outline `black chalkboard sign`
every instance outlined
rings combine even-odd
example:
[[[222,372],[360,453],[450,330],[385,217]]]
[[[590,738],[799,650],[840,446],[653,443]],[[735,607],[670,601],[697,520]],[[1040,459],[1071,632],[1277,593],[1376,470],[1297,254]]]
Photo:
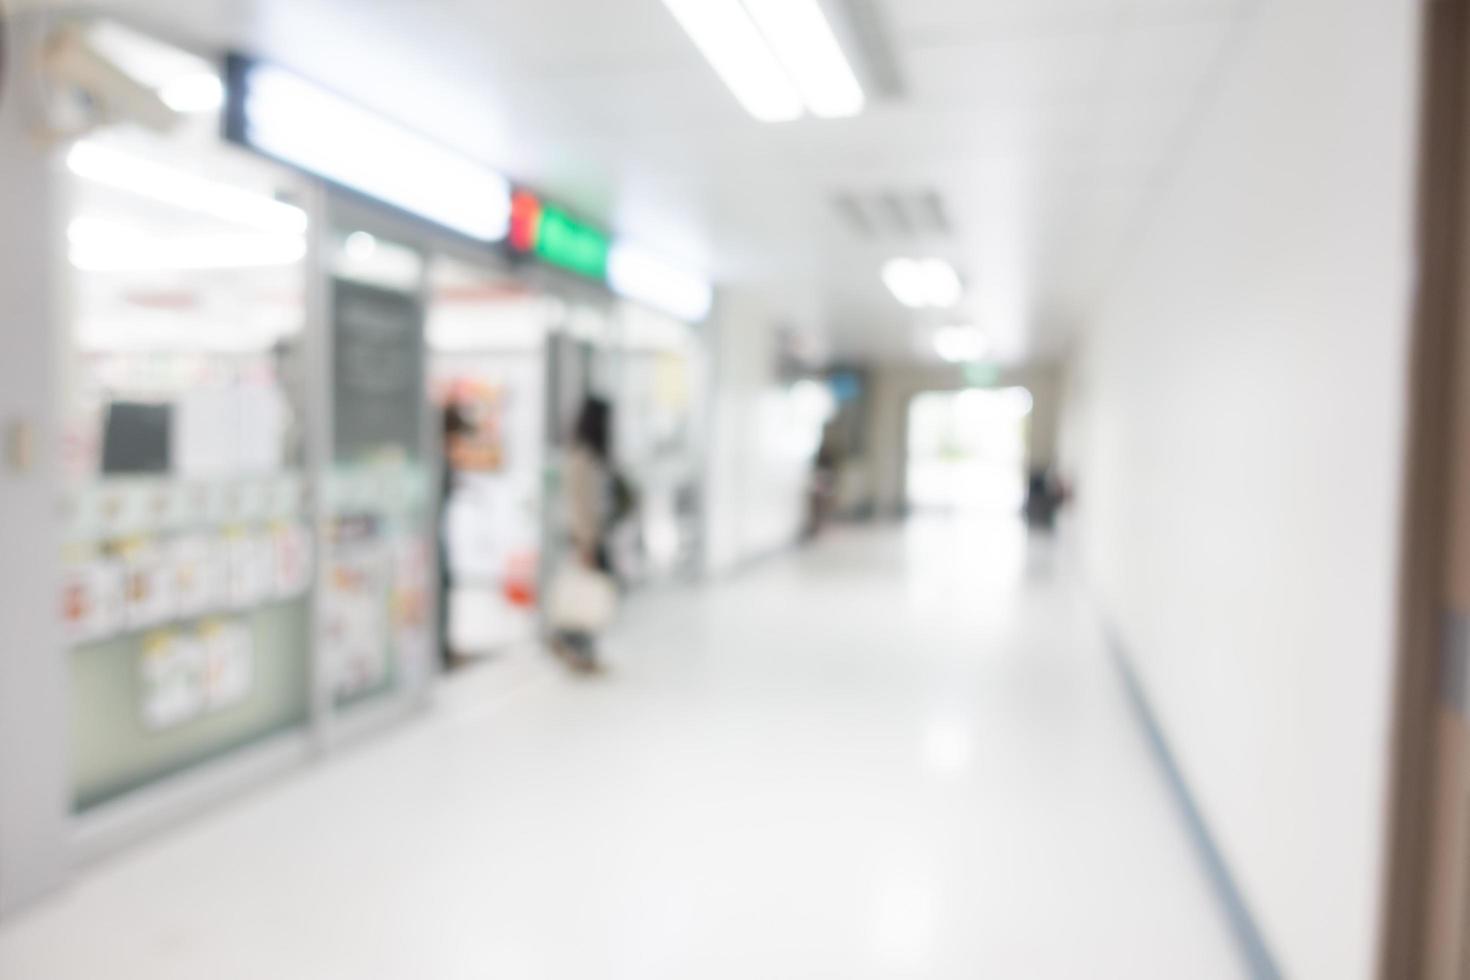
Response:
[[[168,472],[170,465],[172,407],[166,403],[146,403],[118,401],[108,407],[104,428],[102,451],[102,471],[107,474],[155,474]]]
[[[334,442],[336,460],[346,462],[391,455],[412,459],[421,456],[421,415],[425,400],[424,315],[422,303],[416,295],[337,278],[333,291],[333,356]]]

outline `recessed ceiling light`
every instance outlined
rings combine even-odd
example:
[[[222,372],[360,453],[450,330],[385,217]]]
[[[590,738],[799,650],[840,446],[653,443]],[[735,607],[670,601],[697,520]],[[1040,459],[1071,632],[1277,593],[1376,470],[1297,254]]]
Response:
[[[928,295],[928,305],[941,308],[954,307],[963,296],[963,288],[956,270],[949,263],[939,259],[929,259],[922,262],[923,273]]]
[[[923,266],[915,260],[907,258],[894,258],[885,263],[882,272],[882,280],[889,290],[900,303],[911,308],[918,309],[928,305],[928,293]]]
[[[956,364],[968,363],[980,360],[988,351],[989,345],[984,335],[978,329],[968,326],[950,326],[942,328],[935,332],[933,343],[936,353],[946,362]]]
[[[935,308],[946,309],[955,306],[963,296],[963,287],[957,272],[952,265],[941,259],[929,259],[895,258],[885,263],[882,272],[882,280],[899,302],[911,308]]]

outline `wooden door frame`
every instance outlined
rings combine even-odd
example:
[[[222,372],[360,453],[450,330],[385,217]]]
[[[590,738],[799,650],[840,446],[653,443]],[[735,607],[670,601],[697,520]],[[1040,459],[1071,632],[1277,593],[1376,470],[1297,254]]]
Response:
[[[1444,789],[1437,774],[1438,738],[1452,553],[1451,536],[1457,509],[1455,450],[1467,435],[1457,422],[1458,394],[1470,387],[1470,374],[1462,360],[1470,350],[1470,294],[1462,274],[1470,269],[1470,0],[1424,0],[1416,282],[1409,363],[1407,468],[1403,502],[1401,567],[1386,842],[1380,923],[1379,977],[1383,980],[1428,980],[1437,957],[1430,923],[1444,897],[1435,893],[1434,870],[1448,856],[1434,836],[1437,807]]]

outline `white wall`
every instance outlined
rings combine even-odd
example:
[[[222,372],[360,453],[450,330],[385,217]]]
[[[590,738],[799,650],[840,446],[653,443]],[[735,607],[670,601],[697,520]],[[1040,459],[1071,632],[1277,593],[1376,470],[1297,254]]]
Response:
[[[1343,980],[1371,975],[1382,843],[1409,310],[1418,10],[1410,0],[1273,0],[1250,23],[1137,250],[1082,340],[1065,454],[1078,483],[1080,547],[1101,604],[1133,658],[1190,785],[1287,976]]]
[[[707,328],[712,351],[713,393],[712,439],[708,463],[705,560],[706,571],[718,573],[796,542],[804,524],[808,481],[820,428],[796,414],[789,388],[778,376],[780,307],[753,290],[736,287],[722,290],[716,314]]]

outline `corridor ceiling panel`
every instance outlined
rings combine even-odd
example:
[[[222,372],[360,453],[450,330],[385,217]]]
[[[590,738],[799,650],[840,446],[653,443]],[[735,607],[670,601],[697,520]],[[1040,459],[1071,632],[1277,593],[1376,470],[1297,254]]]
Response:
[[[1232,50],[1231,41],[1256,5],[1252,0],[863,0],[880,20],[903,81],[901,97],[874,98],[856,118],[762,124],[742,110],[659,0],[114,0],[110,5],[138,24],[209,45],[228,45],[273,58],[485,161],[546,194],[713,275],[721,284],[805,298],[792,322],[828,336],[832,350],[851,357],[911,357],[911,331],[924,327],[881,286],[879,269],[895,252],[891,236],[856,234],[838,199],[931,191],[943,201],[949,231],[920,245],[959,267],[968,289],[964,303],[948,315],[984,329],[998,355],[1015,361],[1054,354],[1119,265]]]

